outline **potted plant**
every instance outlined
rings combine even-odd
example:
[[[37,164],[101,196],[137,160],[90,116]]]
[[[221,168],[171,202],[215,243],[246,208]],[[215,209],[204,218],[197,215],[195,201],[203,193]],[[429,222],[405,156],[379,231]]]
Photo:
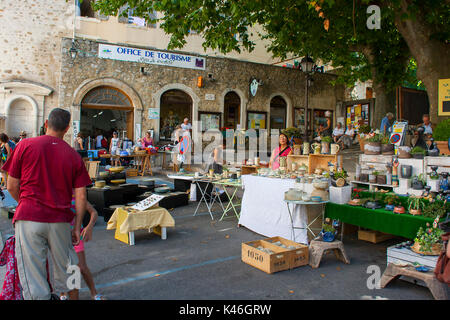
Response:
[[[378,174],[376,176],[376,183],[379,184],[386,184],[386,175],[382,172],[378,172]]]
[[[441,154],[450,155],[450,151],[449,149],[448,142],[450,138],[450,119],[446,119],[438,123],[436,127],[433,131],[433,138]]]
[[[331,136],[325,136],[321,138],[321,153],[324,154],[329,154],[330,152],[330,143],[333,141]]]
[[[414,252],[425,255],[439,255],[441,251],[442,247],[441,237],[444,232],[438,228],[439,217],[434,220],[432,227],[431,228],[429,223],[426,223],[426,228],[420,227],[416,236],[414,240],[414,244],[411,248]]]
[[[431,187],[431,191],[436,192],[438,192],[440,187],[439,185],[440,183],[439,175],[437,172],[437,166],[431,166],[432,172],[428,174],[427,185]]]
[[[435,219],[437,217],[441,218],[442,217],[446,214],[447,210],[446,205],[441,201],[435,201],[427,204],[422,210],[422,216],[426,218],[431,218]]]
[[[347,185],[347,181],[345,180],[348,178],[348,174],[343,168],[332,174],[332,182],[333,186],[340,187]]]
[[[325,221],[322,226],[322,233],[321,231],[322,240],[326,242],[331,242],[335,240],[335,236],[337,233],[337,229],[336,231],[335,225],[337,225],[337,222],[333,221],[332,223],[330,219],[331,218],[326,218]]]
[[[417,146],[413,148],[412,149],[410,152],[413,157],[417,159],[423,159],[427,152],[425,149],[419,146]]]
[[[393,155],[394,153],[394,145],[390,143],[390,137],[387,135],[383,135],[381,139],[381,153],[384,155]]]
[[[386,205],[385,208],[386,210],[393,211],[395,207],[398,202],[399,198],[397,195],[393,194],[385,197],[384,201]]]
[[[363,125],[358,128],[358,132],[357,136],[361,151],[364,152],[364,147],[365,141],[367,137],[367,134],[370,133],[371,129],[372,128],[368,125]]]
[[[366,139],[364,147],[364,154],[371,155],[377,155],[381,154],[381,141],[382,135],[378,133],[374,133],[374,134],[370,136]]]
[[[424,203],[422,198],[418,197],[410,196],[412,197],[408,198],[408,210],[410,214],[415,215],[421,215],[422,213],[421,209],[425,208],[424,207]]]
[[[377,175],[379,174],[378,171],[371,171],[373,172],[369,173],[369,182],[372,183],[376,183],[377,181]]]
[[[411,185],[414,190],[422,190],[426,184],[426,180],[424,179],[424,175],[422,174],[418,174],[420,175],[415,175],[413,176],[412,185]]]
[[[289,127],[284,130],[281,132],[287,135],[289,139],[293,138],[294,144],[302,145],[302,133],[301,129],[294,127]]]

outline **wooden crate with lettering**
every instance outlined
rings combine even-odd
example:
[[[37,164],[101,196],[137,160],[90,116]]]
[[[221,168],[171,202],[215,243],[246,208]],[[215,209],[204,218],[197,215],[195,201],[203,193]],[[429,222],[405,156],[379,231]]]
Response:
[[[268,242],[272,244],[278,242],[278,240],[282,244],[288,247],[291,246],[295,247],[295,249],[289,249],[280,247],[288,253],[289,257],[289,268],[292,269],[309,264],[309,250],[307,245],[301,244],[281,237],[277,236],[273,237],[262,240]]]
[[[256,240],[258,241],[253,241],[242,243],[242,253],[241,257],[242,261],[256,268],[269,274],[289,269],[289,263],[290,255],[285,251],[281,248],[277,246],[267,242],[260,240]],[[257,248],[260,246],[269,249],[274,253],[272,254],[262,251]]]

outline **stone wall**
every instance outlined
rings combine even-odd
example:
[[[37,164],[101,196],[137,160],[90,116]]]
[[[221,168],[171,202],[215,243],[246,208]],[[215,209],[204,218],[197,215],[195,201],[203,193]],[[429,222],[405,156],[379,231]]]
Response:
[[[108,84],[116,87],[129,95],[135,107],[135,122],[142,124],[142,131],[152,128],[159,129],[159,120],[147,120],[148,108],[158,108],[161,95],[169,89],[181,89],[190,95],[194,104],[193,121],[198,117],[198,111],[208,111],[223,112],[224,105],[223,100],[226,93],[233,90],[241,97],[241,123],[246,124],[246,110],[268,112],[269,120],[270,102],[275,95],[280,95],[286,100],[288,107],[287,122],[288,126],[293,124],[292,108],[305,106],[305,75],[298,70],[221,58],[206,57],[206,70],[197,70],[162,66],[97,58],[98,42],[87,40],[77,40],[76,45],[81,51],[75,60],[70,58],[69,51],[71,44],[71,39],[62,39],[62,47],[61,81],[59,90],[61,107],[71,108],[76,120],[79,113],[81,100],[85,93],[96,86]],[[313,85],[309,90],[309,105],[311,109],[335,109],[337,103],[344,100],[344,87],[340,85],[334,86],[329,82],[335,79],[334,75],[316,73]],[[251,97],[249,90],[249,84],[252,78],[262,79],[263,83],[259,88],[255,97]],[[197,88],[197,79],[200,75],[204,77],[206,84],[201,88]],[[205,100],[205,94],[215,94],[215,101]],[[212,74],[215,81],[208,81],[208,74]],[[143,75],[140,70],[143,66],[147,75]]]

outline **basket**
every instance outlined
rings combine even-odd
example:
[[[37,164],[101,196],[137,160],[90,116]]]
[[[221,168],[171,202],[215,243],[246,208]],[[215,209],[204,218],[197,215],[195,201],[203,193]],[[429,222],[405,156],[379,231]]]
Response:
[[[420,244],[417,242],[416,241],[412,247],[411,245],[411,250],[415,252],[416,253],[423,255],[437,256],[441,254],[440,253],[442,249],[442,244],[438,243],[433,244],[431,250],[431,252],[425,252],[420,250]]]

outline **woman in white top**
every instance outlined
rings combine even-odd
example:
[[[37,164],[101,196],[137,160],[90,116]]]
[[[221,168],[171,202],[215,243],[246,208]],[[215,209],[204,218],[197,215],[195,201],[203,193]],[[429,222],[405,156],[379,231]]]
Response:
[[[344,135],[344,128],[342,127],[342,123],[338,122],[337,127],[335,127],[332,133],[332,136],[335,143]]]
[[[351,147],[353,140],[355,132],[354,133],[353,125],[350,123],[347,127],[347,128],[345,132],[338,141],[339,144],[341,148],[341,150],[345,149],[345,147]]]

